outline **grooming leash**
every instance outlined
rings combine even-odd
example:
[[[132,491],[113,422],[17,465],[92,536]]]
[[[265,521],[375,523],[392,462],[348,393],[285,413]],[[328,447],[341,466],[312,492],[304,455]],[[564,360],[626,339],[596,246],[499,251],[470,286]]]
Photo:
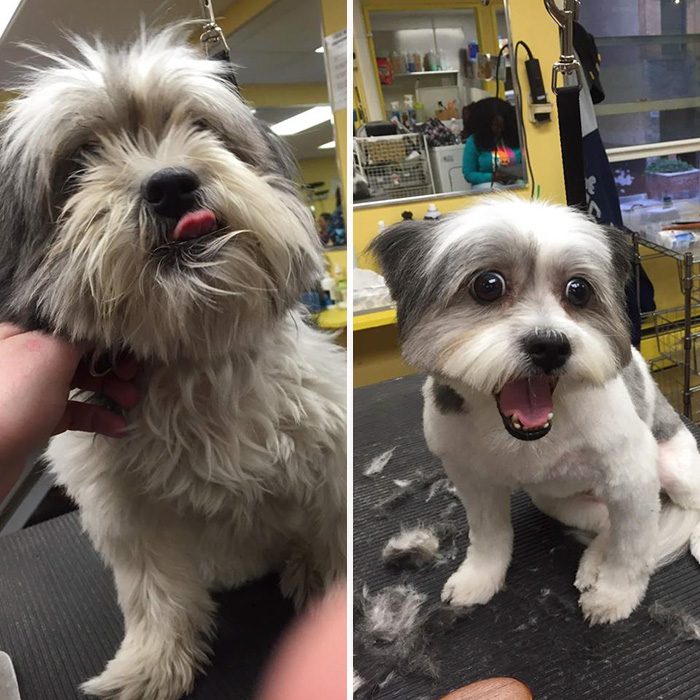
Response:
[[[214,60],[222,60],[230,63],[230,50],[223,31],[216,21],[212,0],[200,0],[200,4],[202,11],[204,22],[203,31],[200,37],[200,41],[202,45],[207,58]],[[234,86],[238,89],[238,84],[232,64],[231,66],[229,77]]]
[[[567,205],[585,209],[586,201],[583,150],[579,97],[583,84],[583,73],[573,47],[573,23],[578,13],[579,0],[564,0],[564,9],[559,9],[553,0],[544,0],[546,9],[559,28],[561,47],[561,53],[558,61],[553,64],[552,73],[552,90],[556,96],[559,124],[562,159]],[[563,82],[559,86],[559,76]]]

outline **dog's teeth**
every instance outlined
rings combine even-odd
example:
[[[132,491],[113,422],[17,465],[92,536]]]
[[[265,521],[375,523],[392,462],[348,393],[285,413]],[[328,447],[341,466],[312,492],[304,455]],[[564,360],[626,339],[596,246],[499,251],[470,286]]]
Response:
[[[550,422],[553,419],[554,415],[554,414],[550,412],[547,417]]]
[[[550,423],[549,421],[544,424],[543,428],[548,428],[550,427]]]
[[[520,423],[516,420],[513,420],[513,426],[518,429],[522,429],[522,427]]]

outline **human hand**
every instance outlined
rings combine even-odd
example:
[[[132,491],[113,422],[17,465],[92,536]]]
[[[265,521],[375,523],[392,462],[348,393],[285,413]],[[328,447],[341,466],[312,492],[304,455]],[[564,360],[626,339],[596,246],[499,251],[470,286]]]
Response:
[[[69,429],[97,433],[119,438],[126,425],[125,419],[103,407],[67,399],[72,388],[79,388],[103,394],[124,408],[131,408],[138,402],[139,394],[133,381],[138,370],[134,359],[123,359],[104,377],[92,377],[82,357],[87,348],[71,344],[60,338],[37,331],[26,332],[14,324],[0,323],[0,366],[2,370],[0,381],[0,465],[24,461],[53,435]]]
[[[342,700],[346,699],[347,669],[347,607],[345,586],[338,586],[310,608],[293,626],[282,642],[264,679],[258,700]]]

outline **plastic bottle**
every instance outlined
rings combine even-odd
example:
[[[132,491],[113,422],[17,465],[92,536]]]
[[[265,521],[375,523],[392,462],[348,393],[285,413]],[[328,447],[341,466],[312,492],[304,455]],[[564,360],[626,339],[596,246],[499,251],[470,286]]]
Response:
[[[440,219],[441,215],[435,204],[429,204],[428,209],[424,217],[424,220],[429,221],[435,221]]]
[[[422,69],[422,57],[420,52],[415,52],[413,55],[413,60],[416,67],[416,71],[420,72]]]
[[[416,111],[414,107],[413,100],[413,95],[404,95],[404,107],[406,111],[407,117],[407,128],[413,130],[416,125],[417,121],[417,116]]]
[[[416,67],[414,59],[414,55],[411,53],[407,53],[405,58],[407,67],[407,72],[414,72],[416,71]]]

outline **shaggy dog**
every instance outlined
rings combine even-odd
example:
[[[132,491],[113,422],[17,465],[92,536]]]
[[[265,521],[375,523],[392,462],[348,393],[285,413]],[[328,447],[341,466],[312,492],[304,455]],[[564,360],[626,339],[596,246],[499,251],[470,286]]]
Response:
[[[47,452],[56,478],[79,504],[82,521],[98,551],[113,570],[126,629],[123,643],[102,674],[83,685],[85,693],[125,700],[171,700],[192,689],[195,671],[205,665],[215,624],[211,590],[239,585],[272,570],[279,570],[281,590],[298,604],[345,573],[345,357],[329,338],[308,324],[296,300],[320,275],[320,257],[312,216],[297,194],[285,151],[256,119],[227,78],[227,65],[206,59],[187,40],[187,27],[177,26],[143,37],[132,46],[116,49],[75,39],[79,57],[47,56],[50,64],[33,72],[7,110],[2,123],[0,273],[3,319],[55,332],[70,340],[90,343],[98,354],[131,353],[142,365],[142,401],[128,414],[129,428],[123,439],[68,432],[53,439]]]

